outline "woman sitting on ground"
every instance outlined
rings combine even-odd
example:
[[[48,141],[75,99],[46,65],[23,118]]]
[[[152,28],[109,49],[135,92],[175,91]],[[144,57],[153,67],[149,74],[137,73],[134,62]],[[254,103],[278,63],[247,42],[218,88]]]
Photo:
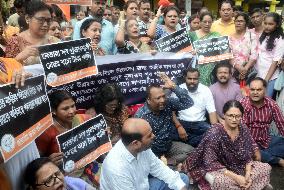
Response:
[[[75,103],[71,95],[67,91],[61,90],[57,90],[59,91],[55,91],[49,95],[49,98],[52,111],[54,124],[50,127],[40,136],[36,139],[36,143],[38,147],[41,156],[48,157],[58,166],[62,163],[63,153],[59,152],[59,148],[57,143],[56,136],[65,132],[83,123],[92,117],[86,114],[76,114],[76,108]],[[97,173],[99,168],[98,163],[94,162],[84,168],[77,171],[75,175],[79,177],[87,180],[94,185],[98,185],[98,177]],[[93,170],[89,174],[89,168],[94,168],[94,165],[98,170]]]
[[[115,41],[118,48],[118,53],[122,54],[139,53],[143,53],[150,52],[152,48],[146,43],[141,41],[140,38],[140,34],[139,27],[138,23],[136,19],[129,19],[124,22],[121,22],[121,25],[117,33],[116,39]]]
[[[29,190],[48,190],[46,189],[55,190],[94,190],[96,189],[81,179],[80,178],[76,178],[65,176],[63,174],[60,170],[49,158],[44,157],[33,160],[26,168],[24,178]]]
[[[269,186],[271,166],[268,164],[257,161],[252,161],[254,156],[256,160],[260,160],[260,153],[257,145],[251,137],[250,132],[246,126],[241,125],[241,120],[244,110],[241,104],[235,100],[231,100],[226,103],[223,108],[224,118],[225,119],[223,124],[218,123],[212,126],[206,133],[198,147],[190,154],[184,164],[184,169],[193,180],[199,183],[200,189],[205,190],[211,189],[212,190],[228,189],[241,190],[245,189],[256,190],[260,190],[268,186]]]
[[[81,39],[82,38],[90,38],[91,40],[91,45],[96,56],[103,56],[106,54],[100,46],[99,48],[99,43],[101,40],[101,33],[102,29],[101,22],[98,20],[94,18],[89,18],[91,19],[86,19],[82,24],[80,30]]]
[[[129,119],[129,113],[127,108],[123,103],[123,96],[119,87],[113,84],[106,84],[105,86],[100,89],[96,95],[94,104],[96,113],[99,114],[103,114],[109,128],[112,143],[115,144],[120,138],[122,126],[124,122],[128,117]]]

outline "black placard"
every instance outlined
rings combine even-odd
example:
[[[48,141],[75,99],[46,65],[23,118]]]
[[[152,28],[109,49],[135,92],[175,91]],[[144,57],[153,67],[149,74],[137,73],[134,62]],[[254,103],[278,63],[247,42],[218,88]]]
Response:
[[[9,160],[13,156],[29,144],[49,127],[53,123],[48,98],[46,92],[44,76],[43,75],[28,79],[27,79],[24,87],[16,89],[14,85],[10,85],[2,86],[0,92],[0,128],[1,150],[2,155],[5,161]]]
[[[198,64],[202,64],[207,63],[219,61],[233,58],[233,53],[232,55],[231,49],[229,45],[229,41],[228,36],[224,36],[220,37],[203,40],[194,41],[193,46],[197,54],[198,62]]]
[[[64,153],[63,162],[63,167],[66,172],[70,172],[76,169],[81,168],[90,163],[103,154],[109,151],[112,146],[106,130],[107,125],[102,115],[98,115],[98,116],[94,118],[89,120],[82,124],[64,133],[57,136],[57,141],[61,151]]]
[[[47,81],[48,85],[53,86],[57,86],[69,83],[85,77],[90,76],[97,74],[97,68],[95,58],[91,44],[91,39],[80,39],[78,40],[62,42],[54,44],[50,44],[38,47],[39,51],[40,57],[41,62],[44,68],[45,73],[47,77]]]
[[[174,53],[181,52],[190,52],[192,49],[191,42],[187,32],[186,28],[182,28],[182,29],[160,39],[155,41],[157,47],[160,52],[176,52]]]

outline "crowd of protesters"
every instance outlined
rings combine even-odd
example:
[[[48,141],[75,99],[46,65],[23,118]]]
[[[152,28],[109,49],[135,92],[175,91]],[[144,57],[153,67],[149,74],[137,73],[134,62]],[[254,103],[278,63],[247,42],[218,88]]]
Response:
[[[147,53],[153,57],[157,52],[155,41],[186,27],[191,42],[224,36],[228,36],[233,58],[213,63],[197,64],[183,71],[183,83],[175,83],[164,73],[158,73],[162,84],[148,84],[145,101],[133,114],[124,102],[124,97],[118,84],[107,84],[96,92],[93,104],[83,114],[77,111],[74,99],[67,91],[59,90],[48,94],[54,123],[43,134],[8,161],[0,160],[0,189],[11,190],[35,189],[44,190],[79,190],[83,189],[122,190],[170,189],[181,190],[192,189],[194,185],[203,190],[221,190],[225,189],[254,190],[271,189],[270,176],[273,164],[284,168],[284,108],[276,102],[283,102],[283,96],[276,96],[282,93],[275,85],[283,86],[284,48],[283,17],[279,14],[256,8],[248,13],[233,5],[231,1],[226,0],[221,3],[219,11],[220,18],[216,19],[208,8],[204,7],[197,13],[189,17],[184,10],[180,10],[172,3],[160,4],[155,14],[149,0],[128,0],[121,11],[119,7],[106,5],[106,0],[94,0],[86,13],[83,8],[77,11],[75,18],[68,21],[60,8],[56,4],[48,5],[42,1],[32,0],[14,0],[15,13],[5,20],[0,29],[0,84],[15,83],[17,88],[24,85],[24,80],[32,75],[24,70],[26,66],[40,64],[37,46],[82,38],[90,38],[93,51],[96,56],[102,56],[120,54]],[[55,137],[77,126],[101,113],[107,122],[107,129],[113,148],[107,153],[78,171],[66,174],[62,169],[63,152],[61,153]]]

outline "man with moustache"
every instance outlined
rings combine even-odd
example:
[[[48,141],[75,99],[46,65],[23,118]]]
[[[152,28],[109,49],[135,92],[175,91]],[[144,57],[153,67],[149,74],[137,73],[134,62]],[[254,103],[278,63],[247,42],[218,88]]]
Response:
[[[252,137],[260,148],[262,162],[265,162],[271,164],[278,164],[282,167],[284,167],[284,118],[281,110],[275,101],[265,95],[267,83],[265,80],[259,77],[257,77],[251,81],[249,85],[250,91],[249,97],[245,97],[240,101],[244,109],[244,114],[242,119],[242,123],[246,125],[249,129]],[[270,135],[270,131],[269,130],[273,121],[274,121],[278,130],[282,137],[274,136]]]
[[[201,140],[204,133],[209,129],[211,124],[214,124],[218,122],[217,117],[216,111],[212,94],[209,88],[203,84],[199,83],[199,79],[200,73],[196,68],[190,68],[184,71],[184,75],[185,83],[178,86],[181,88],[187,90],[188,95],[193,99],[193,106],[189,108],[182,110],[178,111],[178,121],[175,122],[177,128],[184,128],[186,132],[187,136],[184,140],[193,147],[197,147]],[[209,123],[206,122],[206,111],[209,115],[210,124]]]
[[[139,11],[139,17],[137,19],[139,27],[140,33],[140,39],[143,43],[144,42],[148,43],[151,39],[147,36],[147,32],[150,24],[151,23],[150,19],[151,13],[150,1],[148,0],[141,0],[138,5]]]
[[[172,170],[154,155],[150,148],[155,136],[152,131],[150,124],[145,119],[131,118],[126,120],[122,127],[121,138],[108,154],[103,163],[100,178],[100,190],[107,190],[156,190],[160,189],[167,190],[171,189],[178,190],[186,190],[189,183],[188,177],[184,174],[180,174]],[[150,175],[154,177],[149,177]]]
[[[230,0],[226,0],[222,2],[221,5],[219,12],[221,18],[217,20],[212,24],[211,31],[213,32],[217,32],[224,36],[229,36],[235,33],[235,26],[233,16],[233,12],[232,3]]]
[[[73,40],[80,39],[80,29],[83,22],[88,19],[92,18],[96,18],[101,21],[102,28],[101,35],[101,40],[99,44],[100,47],[104,50],[106,54],[114,54],[116,50],[116,47],[114,41],[114,28],[111,22],[108,21],[104,19],[103,18],[104,11],[106,3],[106,0],[92,0],[92,5],[90,11],[91,15],[76,23],[75,28],[74,26]]]
[[[213,74],[217,82],[216,82],[209,87],[212,93],[219,122],[223,120],[223,107],[226,102],[230,100],[239,100],[243,97],[242,96],[241,90],[239,85],[235,83],[235,82],[232,78],[232,67],[229,63],[228,61],[222,61],[216,65],[214,69],[215,74],[214,72]]]
[[[147,99],[143,107],[140,108],[135,115],[135,117],[144,119],[149,122],[153,130],[153,132],[156,137],[152,145],[152,150],[159,158],[163,155],[174,162],[180,163],[184,161],[187,157],[187,155],[193,148],[189,145],[178,141],[174,141],[172,134],[176,130],[173,121],[173,111],[177,111],[189,108],[193,105],[193,102],[186,91],[175,85],[175,83],[169,79],[169,77],[162,72],[161,78],[166,84],[161,86],[153,84],[148,87],[146,91],[147,95]],[[168,89],[175,93],[178,98],[172,98],[174,97],[167,98],[163,88]]]

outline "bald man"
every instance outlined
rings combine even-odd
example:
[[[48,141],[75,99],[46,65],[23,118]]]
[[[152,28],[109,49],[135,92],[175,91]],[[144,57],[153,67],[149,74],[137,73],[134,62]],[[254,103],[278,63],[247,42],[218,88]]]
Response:
[[[103,163],[100,181],[100,186],[101,190],[156,190],[160,189],[167,190],[171,189],[178,190],[186,190],[189,183],[188,177],[184,174],[180,174],[172,170],[154,155],[150,148],[155,136],[152,131],[150,124],[146,120],[137,118],[131,118],[126,120],[123,126],[121,136],[121,140],[119,140],[109,153]],[[154,177],[148,178],[149,174]]]

